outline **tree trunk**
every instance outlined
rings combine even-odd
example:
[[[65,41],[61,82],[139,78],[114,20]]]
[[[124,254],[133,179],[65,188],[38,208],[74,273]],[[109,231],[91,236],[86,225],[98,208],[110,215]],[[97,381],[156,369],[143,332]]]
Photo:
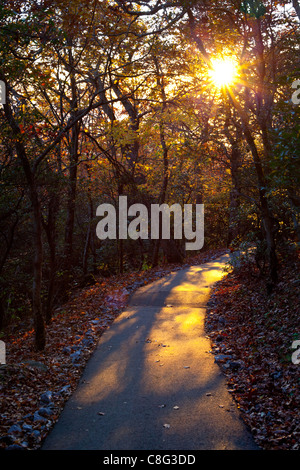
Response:
[[[84,249],[83,258],[83,272],[85,276],[87,273],[88,256],[89,252],[91,236],[91,224],[89,220],[89,222]]]
[[[232,182],[232,188],[230,192],[229,213],[229,224],[227,241],[228,247],[235,240],[240,233],[239,215],[240,199],[241,188],[240,179],[240,174],[241,156],[239,146],[239,132],[236,128],[236,135],[234,136],[230,133],[229,128],[229,118],[226,119],[225,127],[224,132],[231,146],[231,151],[229,155],[230,165],[231,178]],[[237,129],[237,123],[235,123],[236,127]]]
[[[160,205],[164,203],[166,198],[166,194],[169,178],[169,169],[168,152],[168,148],[166,143],[164,126],[163,119],[163,114],[166,108],[166,97],[165,93],[164,82],[161,70],[156,56],[153,57],[156,70],[156,76],[157,84],[160,90],[162,102],[161,116],[159,124],[160,136],[160,141],[163,153],[163,179],[158,202]],[[155,242],[154,240],[154,245],[152,257],[152,266],[157,266],[158,262],[158,258],[161,241],[161,235]],[[159,226],[161,230],[162,217],[160,213],[160,221]]]
[[[35,348],[40,351],[44,349],[46,341],[46,336],[44,320],[42,310],[41,296],[42,280],[43,247],[42,240],[42,220],[41,207],[35,177],[30,165],[22,139],[21,131],[13,115],[8,95],[6,97],[6,104],[3,105],[6,119],[12,130],[12,136],[17,155],[21,163],[25,176],[28,187],[29,195],[33,211],[33,244],[34,250],[33,273],[32,300],[32,310],[34,322],[35,338]]]
[[[73,236],[74,228],[75,212],[76,204],[77,182],[78,157],[78,147],[79,129],[80,125],[76,124],[72,129],[70,156],[69,184],[68,190],[67,213],[66,225],[65,234],[65,245],[66,269],[68,270],[72,264],[73,246]]]
[[[127,96],[122,92],[117,83],[112,84],[113,89],[120,101],[123,105],[128,115],[130,120],[130,124],[129,128],[132,132],[134,137],[132,137],[132,143],[123,146],[122,150],[127,161],[130,174],[133,177],[135,169],[135,166],[138,160],[139,148],[139,140],[137,136],[137,132],[139,129],[139,117],[137,109],[133,101],[133,105]]]
[[[42,233],[42,219],[40,202],[35,188],[31,188],[31,199],[33,208],[34,224],[34,245],[35,247],[33,281],[33,310],[35,333],[35,346],[38,351],[45,349],[45,328],[42,310],[41,294],[42,284],[42,270],[43,256]]]
[[[278,278],[277,267],[278,269],[277,262],[276,247],[274,233],[274,224],[273,219],[266,194],[266,184],[260,157],[254,140],[247,123],[240,108],[240,110],[243,122],[244,134],[251,151],[253,157],[258,183],[258,189],[263,225],[267,247],[267,255],[269,263],[269,268],[271,281],[273,284],[277,282]]]
[[[293,0],[293,6],[300,21],[300,5],[298,0]]]
[[[79,155],[78,156],[79,135],[81,123],[79,121],[72,127],[71,132],[69,155],[70,166],[69,171],[68,199],[67,206],[67,214],[65,236],[65,269],[68,271],[72,265],[73,245],[73,238],[76,202],[77,182],[77,171]],[[68,38],[69,52],[69,61],[72,101],[72,113],[74,120],[77,115],[78,101],[76,81],[74,70],[74,59],[72,55],[72,40]]]
[[[239,216],[240,198],[240,191],[239,170],[241,158],[240,157],[240,153],[238,145],[238,142],[235,141],[232,146],[230,157],[230,163],[231,177],[233,186],[230,192],[229,217],[228,243],[229,245],[236,239],[240,232]]]
[[[56,272],[56,217],[59,203],[59,199],[58,194],[53,194],[50,199],[49,204],[48,214],[48,218],[47,222],[43,222],[45,232],[46,232],[49,248],[50,256],[49,263],[50,267],[49,274],[49,281],[47,299],[45,316],[46,320],[46,324],[50,324],[52,317],[52,312],[54,292]]]
[[[160,123],[160,137],[163,150],[163,157],[164,173],[162,185],[161,190],[159,197],[159,204],[163,204],[165,201],[166,193],[168,182],[168,151],[165,140],[163,125],[164,124]],[[157,266],[158,262],[158,258],[161,239],[160,240],[160,236],[158,239],[154,241],[154,245],[152,261],[152,266]],[[161,227],[161,219],[160,222],[159,227]],[[161,214],[160,217],[162,219]]]

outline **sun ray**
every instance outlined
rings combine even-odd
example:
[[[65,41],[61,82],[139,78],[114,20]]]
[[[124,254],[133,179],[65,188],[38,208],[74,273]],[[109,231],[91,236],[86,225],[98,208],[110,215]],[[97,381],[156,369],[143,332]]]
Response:
[[[238,74],[238,70],[237,63],[231,58],[216,58],[211,61],[212,68],[209,73],[211,81],[217,88],[221,88],[228,87],[234,84],[234,83],[237,78]]]

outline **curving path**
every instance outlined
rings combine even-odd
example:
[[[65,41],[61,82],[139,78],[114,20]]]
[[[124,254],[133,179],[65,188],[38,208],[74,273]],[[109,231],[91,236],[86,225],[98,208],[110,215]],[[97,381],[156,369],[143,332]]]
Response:
[[[258,447],[240,418],[239,413],[227,389],[224,377],[210,352],[210,343],[204,332],[205,307],[213,284],[222,277],[224,264],[228,259],[228,254],[202,265],[177,271],[149,285],[139,289],[133,296],[128,307],[102,336],[96,349],[86,367],[79,386],[67,403],[52,431],[44,442],[43,449],[82,450],[254,450]]]

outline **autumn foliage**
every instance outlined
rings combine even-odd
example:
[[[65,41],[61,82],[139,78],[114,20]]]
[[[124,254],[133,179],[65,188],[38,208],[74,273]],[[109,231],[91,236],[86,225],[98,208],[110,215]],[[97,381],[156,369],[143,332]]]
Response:
[[[71,347],[81,341],[90,328],[92,341],[115,315],[106,304],[108,295],[113,295],[120,281],[120,296],[134,278],[137,282],[154,271],[191,262],[181,240],[118,240],[99,240],[96,235],[96,208],[103,203],[117,204],[119,196],[126,195],[129,204],[205,204],[205,243],[202,252],[190,254],[191,258],[227,248],[239,258],[245,250],[253,250],[253,257],[247,260],[248,271],[229,275],[218,294],[234,335],[246,334],[250,350],[260,342],[262,319],[288,330],[288,343],[294,323],[296,336],[297,315],[287,313],[279,320],[284,303],[294,298],[290,288],[299,289],[296,279],[298,266],[292,262],[298,255],[300,238],[299,219],[299,118],[300,106],[292,98],[299,76],[299,2],[273,1],[155,1],[57,0],[28,1],[5,0],[0,6],[0,79],[5,88],[5,101],[0,111],[0,338],[7,342],[14,365],[8,366],[4,381],[5,391],[12,386],[15,373],[23,387],[36,383],[35,366],[39,372],[39,389],[46,388],[45,367],[59,389],[63,377],[77,377],[63,349],[68,348],[69,335],[78,334]],[[211,78],[214,60],[228,58],[236,62],[236,78],[227,83]],[[17,420],[28,405],[34,389],[28,388],[28,398],[22,399],[20,388],[16,385],[13,399],[8,393],[5,408],[11,406]],[[238,399],[242,402],[259,394],[255,373],[246,377],[247,391]],[[281,296],[282,300],[268,312],[264,308]],[[30,360],[42,365],[24,364],[24,350]],[[260,440],[267,440],[268,430],[266,421]],[[240,349],[229,332],[231,346]],[[70,316],[74,304],[77,293],[80,300]],[[280,334],[273,331],[275,341],[280,342]],[[241,319],[243,327],[240,333],[236,328]],[[57,352],[47,359],[49,348]],[[292,448],[295,444],[292,438],[286,441]],[[245,291],[248,278],[251,289]],[[237,305],[228,311],[230,302]]]

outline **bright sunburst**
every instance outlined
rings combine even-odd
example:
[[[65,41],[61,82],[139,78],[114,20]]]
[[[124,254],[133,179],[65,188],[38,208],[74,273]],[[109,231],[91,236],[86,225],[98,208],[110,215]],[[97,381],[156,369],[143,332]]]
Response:
[[[216,87],[220,88],[227,87],[233,84],[237,76],[238,71],[237,70],[237,64],[233,59],[229,58],[224,58],[220,59],[212,59],[211,63],[213,68],[210,71],[210,76],[213,83]]]

